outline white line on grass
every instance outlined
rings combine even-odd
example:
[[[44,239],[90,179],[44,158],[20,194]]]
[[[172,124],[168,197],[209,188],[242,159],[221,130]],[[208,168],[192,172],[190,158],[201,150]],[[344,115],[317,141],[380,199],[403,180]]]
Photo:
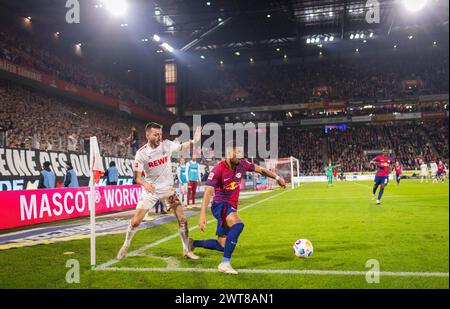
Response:
[[[364,184],[356,183],[358,182],[353,182],[353,184],[364,187],[369,188],[373,188],[373,186],[368,185]]]
[[[314,270],[270,269],[236,269],[240,273],[267,274],[285,274],[308,275],[354,275],[358,276],[367,274],[367,271],[334,270]],[[124,271],[147,272],[218,272],[218,270],[213,268],[144,268],[122,267],[103,267],[95,269],[102,271]],[[392,272],[386,271],[384,272],[379,272],[380,276],[417,277],[449,277],[449,272]]]
[[[136,250],[129,253],[128,253],[127,257],[134,256],[135,256],[145,251],[150,248],[154,247],[160,244],[168,241],[174,238],[179,237],[179,233],[175,233],[171,235],[159,240],[144,246]],[[284,190],[284,191],[261,200],[246,206],[238,210],[240,212],[255,206],[259,204],[286,193],[292,191],[290,190]],[[96,267],[99,269],[104,269],[118,262],[120,260],[114,259],[111,260],[106,262]],[[198,228],[198,226],[194,226],[189,229],[189,232]],[[211,224],[211,223],[215,222],[215,218],[211,220],[207,221],[207,224]]]

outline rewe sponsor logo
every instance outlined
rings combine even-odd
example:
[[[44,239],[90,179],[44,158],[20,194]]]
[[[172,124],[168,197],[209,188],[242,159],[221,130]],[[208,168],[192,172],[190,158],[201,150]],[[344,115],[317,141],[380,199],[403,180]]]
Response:
[[[156,167],[160,165],[162,165],[168,162],[168,156],[164,156],[166,157],[160,158],[160,159],[149,162],[148,165],[150,167]]]

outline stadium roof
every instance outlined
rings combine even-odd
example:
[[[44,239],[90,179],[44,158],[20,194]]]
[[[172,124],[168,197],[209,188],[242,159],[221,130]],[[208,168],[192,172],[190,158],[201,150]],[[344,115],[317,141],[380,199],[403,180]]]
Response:
[[[280,53],[300,56],[318,52],[314,48],[321,44],[329,44],[332,36],[332,44],[350,40],[350,35],[359,36],[363,33],[365,38],[373,32],[373,39],[394,36],[398,31],[412,33],[426,29],[427,33],[443,31],[448,37],[449,4],[448,0],[428,0],[426,6],[419,12],[409,12],[403,4],[404,0],[379,0],[380,10],[380,23],[368,23],[366,19],[368,9],[367,4],[375,1],[345,0],[270,0],[266,1],[256,0],[116,0],[128,2],[128,11],[122,16],[111,16],[104,7],[97,7],[108,0],[80,0],[81,8],[80,24],[68,24],[65,20],[65,1],[57,0],[28,0],[14,1],[0,0],[0,7],[9,9],[17,16],[32,16],[33,20],[44,25],[53,32],[59,31],[67,42],[81,42],[88,47],[116,47],[121,50],[129,50],[144,49],[159,57],[173,57],[166,50],[162,51],[161,45],[164,41],[176,50],[192,55],[213,55],[217,58],[232,57],[238,53],[244,56],[255,55],[266,58],[279,57]],[[159,43],[152,39],[156,33],[160,38]]]

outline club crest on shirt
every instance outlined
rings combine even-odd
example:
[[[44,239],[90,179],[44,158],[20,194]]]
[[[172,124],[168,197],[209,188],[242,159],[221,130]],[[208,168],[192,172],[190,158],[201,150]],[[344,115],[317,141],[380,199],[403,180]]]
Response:
[[[236,176],[237,178],[241,178],[242,174],[241,173],[237,173]]]

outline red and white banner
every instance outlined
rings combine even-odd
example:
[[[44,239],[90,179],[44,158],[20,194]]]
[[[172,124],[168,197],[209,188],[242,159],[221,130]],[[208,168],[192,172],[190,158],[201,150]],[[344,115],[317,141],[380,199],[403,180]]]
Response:
[[[7,191],[0,192],[0,230],[22,226],[25,226],[85,216],[89,216],[89,187],[81,187],[79,188],[69,188],[59,189]],[[142,188],[138,185],[130,186],[100,186],[95,188],[96,214],[106,213],[111,212],[135,208]]]

